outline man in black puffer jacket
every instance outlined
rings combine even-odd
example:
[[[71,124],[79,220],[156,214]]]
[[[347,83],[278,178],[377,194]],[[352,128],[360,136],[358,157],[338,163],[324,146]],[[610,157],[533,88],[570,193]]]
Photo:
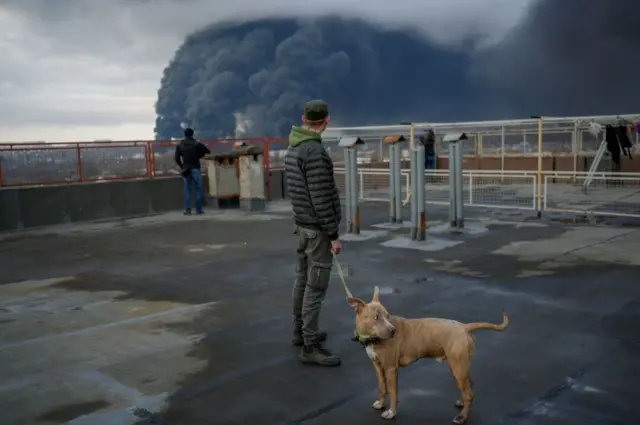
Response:
[[[318,327],[321,304],[325,297],[329,281],[332,264],[332,252],[338,254],[341,249],[339,238],[339,227],[341,220],[341,209],[340,200],[334,177],[332,160],[322,144],[321,135],[328,126],[330,119],[327,103],[315,99],[304,106],[303,127],[293,126],[289,138],[290,144],[285,159],[287,190],[292,203],[294,220],[298,237],[296,272],[297,276],[293,290],[294,345],[302,346],[299,356],[300,362],[325,366],[338,366],[341,359],[325,349],[321,343],[326,337],[326,333],[319,331]]]

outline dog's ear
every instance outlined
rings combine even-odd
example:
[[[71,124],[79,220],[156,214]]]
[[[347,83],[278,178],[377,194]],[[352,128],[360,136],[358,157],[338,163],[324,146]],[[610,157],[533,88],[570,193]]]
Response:
[[[372,302],[380,302],[379,295],[379,287],[377,286],[375,286],[373,295]]]
[[[364,307],[366,303],[362,300],[358,298],[350,297],[348,297],[347,300],[351,307],[355,309],[356,313],[360,313]]]

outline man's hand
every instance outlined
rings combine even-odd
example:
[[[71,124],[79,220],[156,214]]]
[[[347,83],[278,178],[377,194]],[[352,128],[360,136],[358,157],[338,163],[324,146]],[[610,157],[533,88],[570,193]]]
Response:
[[[341,251],[341,243],[339,239],[337,239],[331,241],[331,250],[334,254],[338,255]]]

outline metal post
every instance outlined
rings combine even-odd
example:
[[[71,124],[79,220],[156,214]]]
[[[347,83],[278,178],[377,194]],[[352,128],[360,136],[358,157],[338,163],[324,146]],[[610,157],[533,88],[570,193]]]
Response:
[[[460,145],[460,141],[453,144],[456,146],[455,159],[455,168],[456,176],[455,181],[456,183],[455,187],[456,205],[456,224],[457,228],[464,228],[463,205],[464,202],[463,197],[463,189],[464,185],[462,165],[462,150]]]
[[[501,128],[501,174],[502,176],[505,168],[505,127],[504,124]]]
[[[396,173],[395,169],[397,165],[396,166],[395,153],[395,144],[391,143],[389,146],[389,190],[390,212],[390,223],[396,223],[396,202],[398,202],[400,196],[396,191]]]
[[[415,128],[413,124],[411,124],[410,127],[410,148],[413,149],[415,144],[414,145],[415,133]]]
[[[416,148],[416,171],[417,169],[416,178],[416,184],[415,188],[417,208],[417,240],[422,241],[426,239],[426,223],[425,200],[425,147],[421,145]]]
[[[351,201],[352,203],[351,188],[351,163],[350,156],[351,158],[350,148],[344,149],[345,159],[344,163],[345,169],[345,197],[347,225],[347,233],[352,233],[353,229],[352,214],[352,208]]]
[[[414,148],[410,148],[411,156],[411,186],[412,190],[411,203],[411,230],[410,234],[412,240],[416,240],[417,236],[418,224],[418,203],[416,191],[418,174],[417,167],[417,157],[416,159],[417,152]]]
[[[578,141],[579,125],[578,121],[574,121],[574,128],[572,136],[572,142],[573,164],[573,180],[575,180],[577,171],[578,148]]]
[[[455,166],[456,168],[455,153],[457,147],[455,143],[449,143],[448,150],[449,181],[450,207],[450,212],[449,216],[450,220],[450,227],[452,228],[456,227],[456,189],[455,191],[456,183],[456,175]]]
[[[403,200],[402,191],[402,184],[401,161],[401,148],[400,144],[396,143],[393,146],[395,154],[394,160],[395,164],[394,170],[396,174],[394,179],[395,187],[396,201],[395,205],[396,209],[395,211],[396,223],[402,223],[402,204]]]
[[[82,155],[81,150],[79,142],[76,146],[77,166],[78,177],[78,181],[81,182],[84,180],[84,176],[82,159]]]
[[[350,158],[351,162],[350,166],[351,172],[351,186],[350,190],[351,194],[351,200],[352,208],[351,208],[353,228],[352,229],[352,233],[356,234],[360,234],[359,206],[358,185],[357,156],[357,147],[355,146],[347,149],[351,151]]]
[[[538,121],[538,159],[537,182],[537,214],[538,218],[541,218],[542,196],[542,159],[543,127],[543,118],[539,116]]]

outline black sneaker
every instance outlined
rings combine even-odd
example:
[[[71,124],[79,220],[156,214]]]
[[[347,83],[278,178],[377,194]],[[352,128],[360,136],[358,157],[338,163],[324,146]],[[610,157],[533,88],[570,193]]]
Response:
[[[192,214],[190,210],[185,210],[183,213],[183,215],[188,216]]]
[[[294,334],[292,338],[292,344],[295,346],[302,346],[304,345],[304,341],[301,332],[295,331],[294,330]],[[321,331],[317,334],[318,341],[321,342],[325,341],[327,338],[327,332]]]
[[[203,215],[204,213],[204,211],[202,210],[196,211],[196,214],[199,215]]]
[[[300,350],[298,357],[300,362],[304,364],[313,364],[321,366],[337,366],[341,364],[341,359],[322,346],[320,343],[312,346],[303,346]]]

